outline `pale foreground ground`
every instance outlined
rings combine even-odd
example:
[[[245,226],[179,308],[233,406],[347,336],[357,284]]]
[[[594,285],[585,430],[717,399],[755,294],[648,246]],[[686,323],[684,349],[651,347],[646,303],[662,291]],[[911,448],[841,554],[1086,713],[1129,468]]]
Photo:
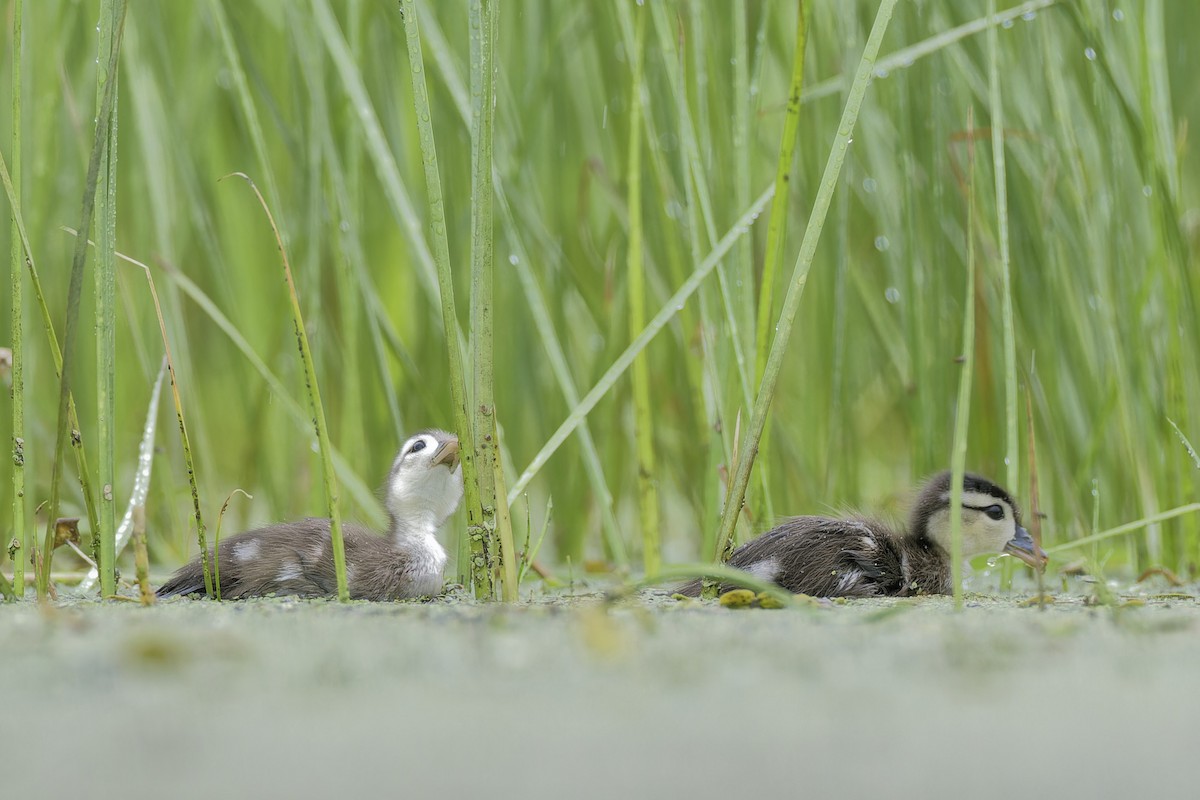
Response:
[[[1194,587],[1182,596],[1156,597],[1146,588],[1142,607],[1088,608],[1076,597],[1042,610],[1018,607],[1019,598],[975,598],[958,614],[944,601],[861,603],[818,610],[736,611],[649,599],[603,611],[593,598],[506,608],[447,603],[355,605],[272,600],[220,605],[183,599],[145,610],[132,605],[79,603],[47,613],[29,604],[0,607],[3,797],[105,798],[644,797],[1100,798],[1195,797],[1200,764],[1200,602]]]

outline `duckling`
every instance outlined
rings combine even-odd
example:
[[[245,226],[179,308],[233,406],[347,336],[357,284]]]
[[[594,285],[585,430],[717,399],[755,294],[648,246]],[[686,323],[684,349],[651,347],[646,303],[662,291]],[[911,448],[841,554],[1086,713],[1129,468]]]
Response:
[[[772,581],[791,592],[821,597],[862,597],[952,593],[950,526],[950,471],[932,477],[920,491],[913,506],[908,530],[893,530],[878,521],[859,517],[843,519],[813,516],[796,517],[735,549],[727,563],[763,580]],[[985,478],[969,473],[964,476],[962,507],[962,547],[964,558],[986,553],[1007,553],[1039,569],[1047,558],[1021,525],[1018,506],[1006,490]],[[698,597],[702,583],[698,579],[680,588],[682,594]],[[735,587],[722,585],[721,592]]]
[[[434,536],[439,528],[456,509],[464,493],[458,437],[441,430],[431,429],[416,433],[405,442],[394,460],[386,485],[385,504],[391,521],[386,537],[355,524],[342,525],[348,587],[351,598],[382,601],[437,595],[442,589],[446,551]],[[308,597],[335,596],[337,591],[329,519],[309,518],[298,521],[272,525],[238,534],[220,542],[218,557],[221,598],[238,599],[272,594]],[[156,593],[160,597],[204,593],[203,569],[198,556],[175,573]]]

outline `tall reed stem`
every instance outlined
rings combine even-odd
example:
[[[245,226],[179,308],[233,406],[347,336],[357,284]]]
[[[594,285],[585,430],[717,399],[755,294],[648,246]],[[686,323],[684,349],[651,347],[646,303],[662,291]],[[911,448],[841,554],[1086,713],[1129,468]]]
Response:
[[[996,205],[1001,274],[1003,342],[1005,374],[1005,409],[1006,437],[1005,458],[1007,487],[1019,486],[1019,460],[1016,353],[1014,316],[1010,259],[1009,230],[1003,105],[999,72],[998,28],[993,25],[988,30],[989,74],[989,94]],[[996,13],[996,0],[988,0],[988,17],[994,17]]]
[[[632,64],[628,171],[627,176],[628,188],[629,238],[627,287],[629,295],[629,323],[630,339],[636,338],[645,325],[645,279],[643,261],[643,227],[641,193],[642,76],[646,10],[639,5],[636,10],[636,30]],[[634,360],[632,367],[635,436],[636,440],[638,500],[643,547],[643,564],[646,575],[655,575],[661,565],[657,492],[648,366],[647,358],[643,355]]]
[[[116,501],[114,495],[115,473],[115,394],[116,383],[115,288],[116,187],[119,71],[116,61],[112,70],[97,69],[96,100],[100,105],[112,82],[112,105],[108,135],[102,154],[97,189],[95,289],[95,343],[97,363],[97,444],[99,495],[99,529],[92,532],[99,545],[97,562],[102,597],[114,596],[116,587]],[[102,0],[97,64],[107,64],[114,44],[115,4],[124,0]]]
[[[24,353],[23,334],[24,304],[23,286],[24,258],[20,233],[17,222],[18,207],[14,205],[11,215],[10,245],[11,313],[10,344],[12,356],[11,366],[13,491],[13,543],[14,549],[12,591],[18,597],[23,597],[25,586],[25,565],[28,560],[31,542],[26,525],[24,439]],[[24,0],[15,0],[13,11],[12,84],[12,165],[11,178],[15,205],[20,203],[22,165],[21,142],[22,107],[23,17]]]
[[[969,109],[966,141],[968,156],[967,211],[965,222],[967,235],[967,277],[964,307],[962,349],[962,368],[959,379],[952,447],[950,504],[951,512],[951,570],[955,608],[961,608],[963,601],[962,572],[963,567],[962,544],[962,500],[969,427],[970,403],[974,364],[975,332],[975,242],[974,227],[975,191],[974,125],[973,111]]]
[[[723,550],[733,537],[775,389],[784,355],[824,223],[853,132],[878,51],[892,14],[896,0],[882,0],[847,99],[838,129],[813,206],[790,284],[776,329],[755,401],[752,417],[737,459],[737,468],[731,481],[718,536],[718,546]]]
[[[492,597],[497,518],[497,493],[504,489],[496,484],[496,477],[504,478],[493,463],[499,458],[495,433],[493,326],[493,144],[495,101],[495,76],[494,53],[498,0],[472,0],[470,7],[471,49],[472,153],[472,266],[471,339],[474,350],[474,420],[472,445],[477,459],[476,476],[479,487],[479,525],[471,526],[472,576],[476,597]],[[511,542],[511,529],[506,535]]]

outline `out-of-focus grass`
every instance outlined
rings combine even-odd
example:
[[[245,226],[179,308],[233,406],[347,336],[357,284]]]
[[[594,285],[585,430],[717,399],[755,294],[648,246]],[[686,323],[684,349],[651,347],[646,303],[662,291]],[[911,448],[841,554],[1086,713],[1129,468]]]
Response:
[[[250,197],[217,188],[219,176],[243,170],[265,187],[291,255],[339,462],[369,486],[380,483],[403,430],[454,423],[403,23],[396,3],[331,3],[332,17],[298,3],[181,0],[131,5],[121,59],[116,247],[154,268],[208,514],[237,486],[256,497],[231,509],[225,528],[323,511],[311,430],[289,413],[305,392],[273,241]],[[1104,497],[1097,528],[1108,529],[1197,500],[1197,471],[1168,420],[1193,442],[1200,436],[1200,297],[1196,273],[1198,168],[1186,134],[1200,123],[1199,56],[1187,35],[1200,25],[1200,7],[1150,0],[1146,4],[1052,3],[1000,25],[996,55],[1003,115],[1016,364],[1037,363],[1034,403],[1047,546],[1090,532],[1093,479]],[[1001,256],[991,149],[987,35],[944,35],[986,16],[986,0],[899,3],[880,55],[933,41],[875,72],[786,356],[768,432],[771,507],[784,514],[855,504],[898,510],[908,485],[949,463],[966,276],[966,116],[976,112],[977,317],[968,467],[1004,480],[1007,438]],[[612,4],[524,0],[502,4],[497,46],[496,179],[506,201],[496,219],[495,400],[504,463],[521,470],[630,341],[626,276],[630,62],[622,13]],[[646,308],[657,310],[774,176],[796,38],[795,3],[747,3],[744,25],[730,17],[741,5],[675,1],[645,20],[642,201]],[[754,376],[754,317],[767,228],[762,220],[646,351],[664,561],[694,561],[716,528],[736,416],[748,417],[742,371]],[[24,5],[23,215],[55,319],[60,326],[75,222],[93,133],[97,2],[38,1]],[[541,559],[575,562],[602,555],[603,502],[594,487],[608,485],[622,542],[640,562],[632,383],[627,373],[588,416],[592,444],[571,437],[527,488],[536,530],[551,493],[556,511]],[[467,4],[418,2],[461,328],[468,332],[471,183]],[[794,260],[843,103],[837,80],[859,57],[876,2],[811,3],[805,85],[827,89],[803,103],[782,257]],[[143,414],[160,357],[154,308],[139,272],[117,265],[115,497],[122,504],[132,481]],[[49,492],[57,384],[41,320],[25,309],[26,525]],[[188,484],[178,440],[163,435],[146,515],[151,561],[170,566],[194,548]],[[1200,560],[1200,520],[1185,514],[1097,545],[1123,560],[1186,569]],[[95,347],[82,345],[72,381],[85,443],[97,442]],[[3,542],[11,541],[11,458],[0,469]],[[196,297],[207,297],[262,362],[252,362]],[[347,491],[346,515],[379,522],[379,505]],[[63,512],[83,517],[83,498],[72,480],[64,482]],[[750,481],[750,508],[766,509],[761,483]],[[90,332],[94,299],[85,290],[81,320]],[[3,399],[0,432],[8,443],[12,414]],[[518,499],[511,518],[524,527],[525,499]],[[0,85],[10,86],[11,61],[2,58]]]

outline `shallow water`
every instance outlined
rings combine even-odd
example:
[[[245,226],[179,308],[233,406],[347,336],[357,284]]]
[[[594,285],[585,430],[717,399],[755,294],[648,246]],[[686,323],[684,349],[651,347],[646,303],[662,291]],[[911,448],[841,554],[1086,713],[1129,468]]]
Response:
[[[556,599],[508,608],[460,602],[340,605],[327,602],[268,600],[223,604],[177,599],[146,610],[131,604],[73,602],[45,612],[30,604],[0,607],[0,649],[8,725],[6,796],[335,797],[422,796],[618,797],[813,796],[1134,797],[1194,792],[1194,722],[1200,715],[1200,592],[1194,586],[1176,595],[1142,589],[1137,606],[1086,607],[1081,597],[1062,598],[1044,610],[1019,605],[1020,599],[972,596],[961,614],[944,598],[850,603],[822,608],[735,610],[646,597],[605,608],[596,598]]]

